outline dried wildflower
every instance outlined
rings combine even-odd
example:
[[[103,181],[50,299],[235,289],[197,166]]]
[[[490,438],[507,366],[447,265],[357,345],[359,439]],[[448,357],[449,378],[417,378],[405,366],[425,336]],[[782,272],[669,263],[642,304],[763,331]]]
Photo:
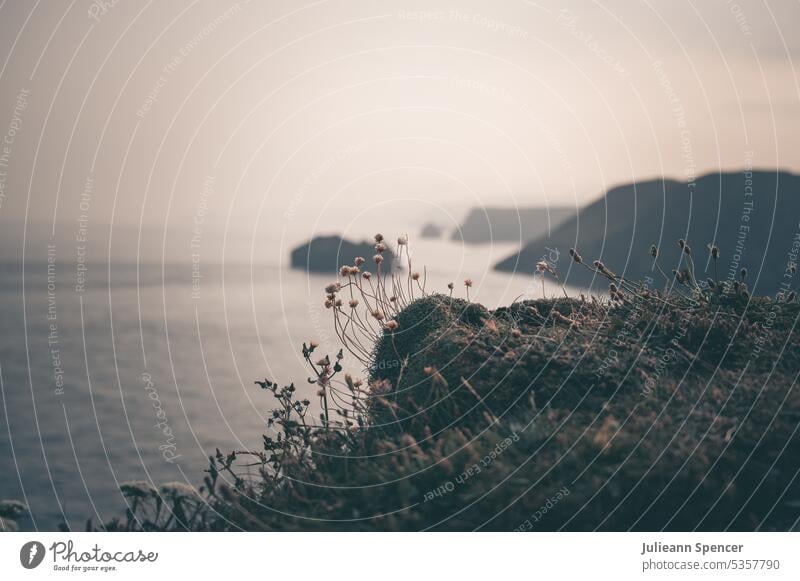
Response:
[[[366,280],[369,280],[371,277],[372,276],[370,272],[366,271],[362,273],[362,277]]]
[[[374,238],[377,244],[383,241],[384,239],[383,235],[379,233],[375,234]]]
[[[411,274],[411,279],[415,281],[419,280],[420,278],[420,274],[419,272],[415,272]]]
[[[346,265],[342,265],[344,266],[341,266],[339,272],[341,276],[349,276],[350,274],[350,266]]]
[[[359,256],[355,258],[354,263],[356,266],[360,266],[364,264],[366,262],[364,258]]]
[[[333,307],[333,301],[329,300],[331,299],[326,299],[324,305],[326,309],[329,309]]]
[[[316,362],[316,365],[323,367],[331,365],[330,364],[330,360],[327,354],[324,358],[320,359]]]
[[[385,327],[388,331],[393,332],[400,326],[396,320],[391,320],[385,323]]]
[[[371,314],[376,320],[380,321],[384,319],[384,314],[377,310],[372,310]]]
[[[374,395],[379,395],[387,393],[391,390],[391,384],[388,380],[384,379],[380,379],[373,382],[370,386],[370,392]]]
[[[351,299],[349,302],[349,306],[352,308],[356,308],[358,306],[359,302],[357,299]]]
[[[383,256],[379,255],[381,254],[376,254],[373,258],[374,261],[377,266],[383,262]]]
[[[406,235],[402,235],[397,238],[397,244],[400,246],[406,246],[408,243],[408,236]]]
[[[337,307],[341,307],[343,303],[341,299],[336,299],[334,303],[335,306]]]
[[[543,273],[549,270],[549,268],[548,264],[544,261],[538,261],[536,265],[536,269],[539,273]]]
[[[363,385],[363,381],[360,379],[356,379],[355,381],[354,379],[353,386],[356,388],[358,388],[362,386]]]
[[[399,300],[398,299],[396,296],[392,296],[389,298],[390,302],[395,303]]]
[[[454,288],[454,284],[455,283],[451,282],[447,284],[447,287],[449,290],[453,290]]]
[[[689,245],[688,244],[684,244],[683,247],[683,251],[686,255],[691,256],[691,249]]]
[[[650,253],[651,257],[656,258],[658,257],[659,252],[657,247],[653,244],[650,248]]]
[[[382,254],[386,249],[386,245],[382,243],[378,243],[375,245],[375,249],[377,253]]]
[[[584,261],[583,260],[581,256],[574,248],[570,248],[569,250],[569,254],[576,263],[580,264]]]
[[[464,280],[464,283],[465,287],[470,288],[473,286],[473,280],[468,278]]]
[[[677,243],[682,250],[686,244],[685,240],[681,238],[682,239],[678,239]]]
[[[599,260],[595,260],[593,264],[603,275],[609,278],[616,278],[616,275],[605,266],[603,262]]]
[[[319,348],[319,344],[318,342],[314,340],[310,340],[309,342],[309,346],[312,350],[317,348],[318,346]]]
[[[317,396],[319,397],[323,397],[325,396],[325,392],[323,389],[319,389],[316,393]]]
[[[341,284],[337,282],[333,283],[332,283],[325,287],[325,292],[329,294],[334,294],[340,291],[341,289]]]

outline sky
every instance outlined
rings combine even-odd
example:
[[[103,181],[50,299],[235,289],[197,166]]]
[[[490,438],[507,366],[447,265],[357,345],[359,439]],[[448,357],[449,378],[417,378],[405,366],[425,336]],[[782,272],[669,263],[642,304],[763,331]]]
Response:
[[[800,53],[800,2],[747,0],[665,1],[400,1],[372,0],[233,2],[178,0],[167,2],[75,0],[71,2],[3,2],[0,10],[0,225],[5,239],[42,241],[83,236],[98,240],[110,230],[137,233],[117,243],[127,252],[144,241],[175,239],[180,249],[214,232],[245,241],[236,252],[252,252],[258,241],[299,241],[314,233],[362,234],[376,229],[411,228],[430,219],[452,227],[474,206],[581,206],[617,184],[663,176],[685,179],[710,171],[759,167],[800,171],[800,83],[794,64]]]

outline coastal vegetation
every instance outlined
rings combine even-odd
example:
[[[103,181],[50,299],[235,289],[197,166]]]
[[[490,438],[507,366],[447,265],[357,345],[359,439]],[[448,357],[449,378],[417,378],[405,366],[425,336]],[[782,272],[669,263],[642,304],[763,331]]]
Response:
[[[124,516],[89,528],[128,530],[791,530],[800,519],[800,436],[800,396],[795,384],[800,371],[800,347],[795,329],[800,309],[794,289],[770,298],[751,295],[746,269],[731,282],[713,277],[698,281],[694,263],[702,259],[686,240],[676,241],[685,265],[657,280],[628,280],[600,260],[585,260],[578,249],[569,249],[570,264],[608,282],[607,294],[530,298],[492,311],[466,298],[473,281],[453,282],[439,294],[426,289],[426,273],[411,262],[406,236],[397,239],[399,269],[384,269],[385,239],[377,235],[370,255],[341,266],[339,279],[326,287],[324,300],[343,348],[335,353],[321,353],[313,340],[301,345],[312,389],[267,378],[254,382],[271,410],[260,445],[248,450],[215,451],[199,489],[177,482],[157,488],[146,482],[125,483],[121,490],[129,502]],[[536,274],[562,280],[555,265],[541,260],[535,267]],[[343,371],[345,358],[361,363],[363,378]],[[720,260],[720,249],[711,245],[704,253],[710,261]],[[646,252],[657,265],[661,250],[654,245]],[[784,266],[793,278],[796,264]]]

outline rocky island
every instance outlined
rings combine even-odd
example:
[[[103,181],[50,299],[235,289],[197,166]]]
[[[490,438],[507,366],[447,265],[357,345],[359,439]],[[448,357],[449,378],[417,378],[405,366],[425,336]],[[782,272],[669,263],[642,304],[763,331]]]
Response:
[[[460,227],[452,233],[451,239],[455,241],[463,241],[469,244],[482,244],[492,242],[513,242],[522,243],[536,239],[547,234],[566,220],[575,214],[575,209],[568,207],[551,207],[515,208],[484,207],[471,209]]]
[[[314,237],[310,242],[301,245],[292,250],[290,258],[292,268],[305,270],[312,273],[337,273],[341,265],[351,263],[355,257],[362,257],[367,260],[361,269],[369,271],[375,268],[371,258],[375,253],[374,243],[368,242],[353,242],[336,235]],[[391,268],[394,255],[388,248],[384,255],[383,271]]]

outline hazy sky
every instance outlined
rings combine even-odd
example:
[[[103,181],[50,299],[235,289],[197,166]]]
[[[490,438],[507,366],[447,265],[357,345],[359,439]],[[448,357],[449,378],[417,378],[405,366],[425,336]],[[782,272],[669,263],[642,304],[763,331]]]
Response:
[[[793,62],[800,54],[800,1],[610,1],[315,1],[218,2],[205,0],[154,2],[127,0],[52,2],[9,0],[0,4],[0,134],[6,141],[0,162],[0,223],[6,228],[23,223],[51,225],[72,237],[82,215],[86,223],[191,229],[198,216],[204,229],[222,228],[247,236],[281,232],[293,239],[314,231],[361,231],[427,217],[457,222],[469,205],[575,205],[593,199],[610,185],[662,175],[681,177],[720,168],[763,167],[800,170],[800,82]]]

